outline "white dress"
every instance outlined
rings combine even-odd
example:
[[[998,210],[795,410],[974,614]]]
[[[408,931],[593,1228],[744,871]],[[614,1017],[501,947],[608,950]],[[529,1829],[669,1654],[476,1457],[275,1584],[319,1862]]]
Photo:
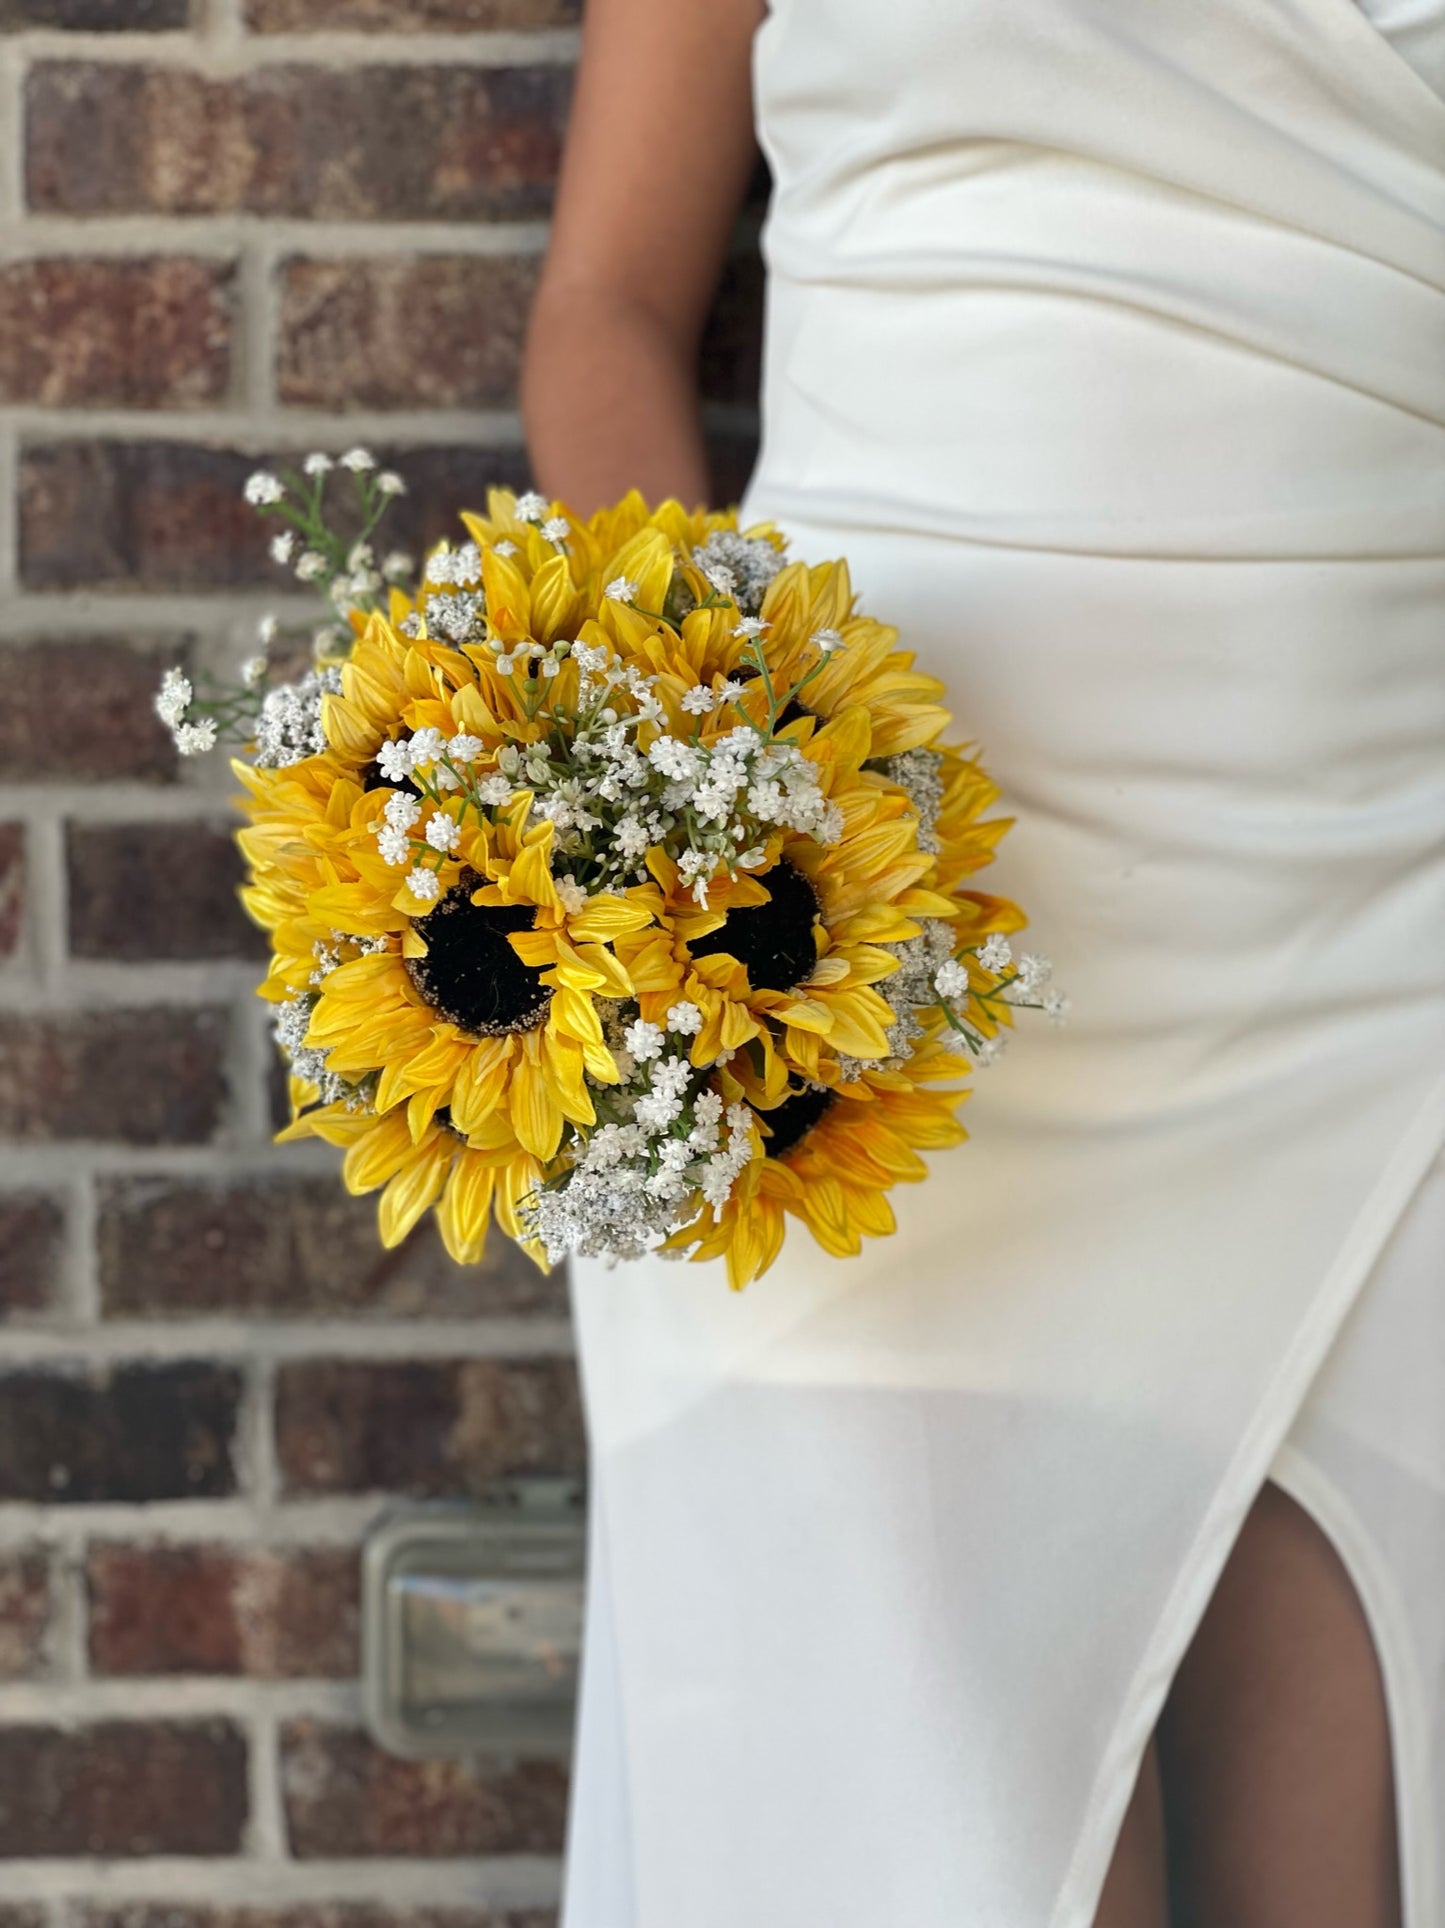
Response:
[[[1212,0],[778,0],[754,45],[759,128],[773,168],[763,452],[743,509],[779,521],[805,557],[849,556],[859,597],[947,680],[961,732],[978,739],[1017,819],[991,876],[1024,905],[1074,1004],[1069,1026],[1019,1034],[964,1113],[972,1137],[898,1198],[900,1232],[845,1263],[824,1258],[797,1227],[776,1267],[740,1297],[704,1266],[577,1267],[574,1297],[595,1459],[591,1588],[565,1928],[1088,1928],[1143,1746],[1252,1498],[1272,1476],[1331,1533],[1359,1587],[1383,1663],[1395,1748],[1408,1928],[1445,1923],[1445,87],[1442,0]]]

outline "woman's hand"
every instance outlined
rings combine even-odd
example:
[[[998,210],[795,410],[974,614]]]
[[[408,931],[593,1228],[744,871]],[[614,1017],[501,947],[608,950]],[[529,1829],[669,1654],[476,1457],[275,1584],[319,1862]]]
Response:
[[[763,13],[762,0],[587,0],[582,51],[550,245],[529,325],[521,384],[525,430],[537,486],[585,514],[636,485],[653,501],[672,494],[692,506],[707,499],[707,475],[696,384],[697,346],[755,154],[750,79],[751,41]]]

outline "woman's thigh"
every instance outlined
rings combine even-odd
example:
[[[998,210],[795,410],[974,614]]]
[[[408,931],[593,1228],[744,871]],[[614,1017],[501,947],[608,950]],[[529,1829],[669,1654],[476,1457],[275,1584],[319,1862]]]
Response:
[[[1157,1735],[1175,1903],[1174,1928],[1398,1928],[1400,1912],[1395,1810],[1386,1700],[1370,1630],[1350,1577],[1327,1537],[1304,1510],[1278,1487],[1268,1482],[1251,1510],[1170,1690]]]

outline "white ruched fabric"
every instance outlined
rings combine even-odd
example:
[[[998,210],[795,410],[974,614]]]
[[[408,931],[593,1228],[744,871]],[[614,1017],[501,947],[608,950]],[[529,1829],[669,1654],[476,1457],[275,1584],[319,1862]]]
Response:
[[[743,508],[786,529],[797,555],[849,558],[860,599],[947,681],[960,732],[978,740],[1016,818],[990,880],[1023,903],[1074,1004],[1066,1029],[1023,1029],[967,1107],[971,1138],[898,1199],[899,1234],[839,1263],[793,1230],[780,1263],[740,1297],[704,1266],[577,1267],[574,1292],[595,1473],[590,1613],[564,1919],[575,1928],[1088,1928],[1143,1745],[1252,1498],[1272,1476],[1314,1513],[1348,1562],[1373,1627],[1391,1705],[1408,1928],[1445,1923],[1445,98],[1445,10],[1433,0],[777,0],[754,45],[759,128],[773,168],[763,452]]]

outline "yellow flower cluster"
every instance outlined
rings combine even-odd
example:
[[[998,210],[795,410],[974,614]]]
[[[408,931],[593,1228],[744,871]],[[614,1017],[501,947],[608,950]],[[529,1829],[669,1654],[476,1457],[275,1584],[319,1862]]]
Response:
[[[247,909],[272,940],[265,996],[292,1057],[290,1140],[311,1134],[345,1148],[344,1180],[355,1193],[380,1188],[381,1238],[394,1245],[431,1209],[456,1260],[478,1260],[492,1216],[540,1262],[564,1249],[722,1256],[739,1287],[776,1258],[790,1214],[840,1256],[893,1229],[890,1187],[925,1175],[920,1152],[957,1142],[967,1060],[1011,1020],[1008,935],[1025,921],[1015,905],[971,888],[1007,824],[986,814],[998,795],[975,761],[940,742],[950,722],[939,683],[917,671],[893,630],[856,610],[845,563],[786,563],[778,532],[631,496],[592,517],[495,490],[462,549],[439,551],[420,592],[365,620],[318,700],[326,750],[267,767],[233,764],[246,789]]]

